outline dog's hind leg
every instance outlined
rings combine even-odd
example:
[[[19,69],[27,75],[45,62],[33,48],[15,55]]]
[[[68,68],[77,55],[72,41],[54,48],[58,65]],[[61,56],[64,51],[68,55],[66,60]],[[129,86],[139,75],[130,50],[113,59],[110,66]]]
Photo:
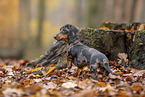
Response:
[[[108,60],[104,59],[103,60],[103,64],[105,69],[110,73],[117,76],[119,75],[115,73],[110,70],[109,64]]]
[[[108,70],[107,70],[103,67],[98,68],[100,69],[100,73],[104,76],[108,76],[109,74]]]
[[[95,63],[96,64],[92,64],[89,66],[90,70],[93,74],[92,78],[94,79],[97,78],[98,74],[97,69],[99,66],[99,64]]]

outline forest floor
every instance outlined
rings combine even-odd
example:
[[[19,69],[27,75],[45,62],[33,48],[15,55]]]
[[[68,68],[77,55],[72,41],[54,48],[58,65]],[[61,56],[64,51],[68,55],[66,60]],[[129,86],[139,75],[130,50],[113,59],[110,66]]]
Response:
[[[26,64],[25,60],[12,60],[9,59],[5,60],[0,60],[0,96],[11,97],[19,97],[23,96],[38,97],[75,97],[109,97],[107,96],[116,97],[145,97],[145,70],[141,70],[133,69],[128,70],[126,69],[122,66],[117,65],[115,62],[111,62],[110,67],[113,72],[115,72],[119,74],[119,76],[117,76],[109,74],[109,76],[102,76],[102,74],[98,75],[97,79],[93,79],[91,78],[92,74],[88,68],[85,68],[79,77],[76,77],[77,73],[77,67],[73,66],[70,70],[63,69],[59,70],[55,70],[48,74],[46,74],[47,70],[42,67],[34,68],[36,69],[29,67],[24,67],[22,66]]]

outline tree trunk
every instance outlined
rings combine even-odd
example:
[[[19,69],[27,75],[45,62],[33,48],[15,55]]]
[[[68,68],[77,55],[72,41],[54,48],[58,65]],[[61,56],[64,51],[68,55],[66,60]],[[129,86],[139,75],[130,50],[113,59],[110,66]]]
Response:
[[[136,10],[138,0],[133,0],[132,8],[131,9],[131,13],[130,22],[133,22],[135,14],[135,8]]]
[[[44,10],[45,12],[45,0],[39,0],[39,10],[38,14],[39,12],[38,19],[38,28],[37,41],[37,47],[41,47],[42,45],[42,41],[41,43],[42,39],[43,27],[43,23],[45,14]]]
[[[27,45],[30,34],[29,35],[30,31],[30,24],[29,26],[30,22],[29,24],[30,14],[30,1],[28,0],[20,0],[20,16],[19,23],[20,27],[19,25],[19,30],[20,34],[19,32],[19,38],[20,42],[19,47],[20,47],[18,52],[19,56],[19,58],[22,58],[23,56],[24,51]]]
[[[104,16],[104,11],[101,10],[104,10],[105,2],[105,0],[89,0],[88,3],[88,26],[91,27],[97,27],[95,26],[101,24],[102,21]]]

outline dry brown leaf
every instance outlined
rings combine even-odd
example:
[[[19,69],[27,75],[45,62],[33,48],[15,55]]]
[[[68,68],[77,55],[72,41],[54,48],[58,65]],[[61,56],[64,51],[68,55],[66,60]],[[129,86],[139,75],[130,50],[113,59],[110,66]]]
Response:
[[[96,87],[106,87],[107,86],[106,83],[102,82],[98,82],[97,84],[96,82]]]
[[[83,81],[79,81],[78,86],[78,87],[82,89],[86,89],[88,87],[89,83],[89,81],[91,80],[87,79]],[[90,83],[90,85],[91,85],[91,84]]]

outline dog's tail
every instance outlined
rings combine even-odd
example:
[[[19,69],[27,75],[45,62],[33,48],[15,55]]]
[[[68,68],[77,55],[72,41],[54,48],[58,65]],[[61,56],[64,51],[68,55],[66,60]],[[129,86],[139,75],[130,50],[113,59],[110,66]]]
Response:
[[[118,75],[117,76],[120,74],[117,74],[111,71],[111,70],[109,66],[109,64],[106,59],[103,59],[103,64],[106,70],[110,73],[114,75]]]

